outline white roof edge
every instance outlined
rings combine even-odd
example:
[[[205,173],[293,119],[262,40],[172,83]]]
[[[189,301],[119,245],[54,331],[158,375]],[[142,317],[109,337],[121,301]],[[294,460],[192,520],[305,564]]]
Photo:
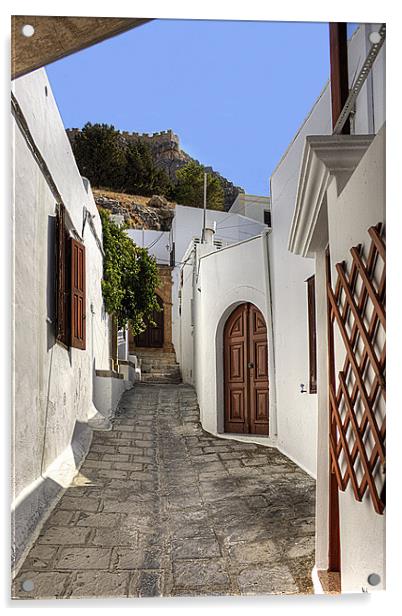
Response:
[[[264,236],[271,234],[271,229],[266,228],[260,234],[235,243],[224,246],[218,250],[208,253],[199,257],[200,260],[210,256],[215,255],[221,253],[226,250],[233,248],[252,241],[259,240]]]

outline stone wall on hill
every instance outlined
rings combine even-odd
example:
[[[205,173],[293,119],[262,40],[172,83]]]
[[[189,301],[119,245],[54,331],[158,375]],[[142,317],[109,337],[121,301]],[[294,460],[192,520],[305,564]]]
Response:
[[[176,172],[188,162],[193,161],[202,164],[197,160],[193,158],[180,148],[180,143],[179,136],[170,129],[168,130],[149,134],[124,131],[121,132],[121,138],[127,143],[140,140],[146,142],[149,146],[156,163],[159,167],[163,168],[172,180],[176,181]],[[228,211],[239,193],[245,193],[244,189],[236,185],[209,166],[207,166],[206,171],[218,177],[221,181],[224,192],[224,210]],[[66,131],[71,143],[80,131],[78,128],[71,128]]]

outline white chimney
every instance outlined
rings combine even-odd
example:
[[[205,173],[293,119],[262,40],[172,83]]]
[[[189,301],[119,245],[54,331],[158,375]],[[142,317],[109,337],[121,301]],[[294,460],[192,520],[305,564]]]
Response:
[[[216,230],[216,222],[214,221],[213,223],[209,223],[205,226],[204,233],[204,243],[209,245],[213,245],[214,237]]]

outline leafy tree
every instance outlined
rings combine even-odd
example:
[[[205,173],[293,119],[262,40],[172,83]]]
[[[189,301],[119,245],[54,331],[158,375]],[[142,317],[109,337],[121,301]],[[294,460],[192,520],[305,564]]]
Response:
[[[129,323],[134,336],[146,329],[147,323],[152,322],[152,312],[160,309],[155,293],[159,283],[158,271],[155,259],[149,255],[146,250],[135,245],[125,232],[124,228],[118,226],[111,221],[108,212],[100,210],[103,231],[104,267],[102,289],[106,310],[115,316],[119,329]]]
[[[203,207],[204,179],[204,175],[205,167],[194,161],[191,161],[176,172],[177,183],[173,190],[173,196],[176,201],[184,205],[196,207]],[[224,210],[224,193],[222,185],[218,177],[208,173],[207,180],[207,206],[209,209],[220,210]]]
[[[138,140],[128,144],[126,152],[126,161],[124,186],[127,193],[149,196],[156,194],[165,196],[169,194],[172,188],[172,184],[170,178],[164,170],[156,166],[149,145],[142,141]]]
[[[72,146],[76,161],[82,175],[88,178],[93,185],[120,189],[124,181],[126,165],[127,164],[125,147],[120,136],[120,132],[116,130],[113,125],[101,124],[92,124],[88,122],[83,128],[81,132],[77,134],[73,142]]]

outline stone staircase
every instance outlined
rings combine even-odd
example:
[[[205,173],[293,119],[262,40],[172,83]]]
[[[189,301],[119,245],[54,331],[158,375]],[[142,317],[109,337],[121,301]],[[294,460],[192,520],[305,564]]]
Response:
[[[179,365],[176,360],[175,352],[164,352],[158,349],[142,350],[142,349],[135,352],[141,363],[141,382],[146,383],[166,383],[177,384],[182,382],[181,374]]]

